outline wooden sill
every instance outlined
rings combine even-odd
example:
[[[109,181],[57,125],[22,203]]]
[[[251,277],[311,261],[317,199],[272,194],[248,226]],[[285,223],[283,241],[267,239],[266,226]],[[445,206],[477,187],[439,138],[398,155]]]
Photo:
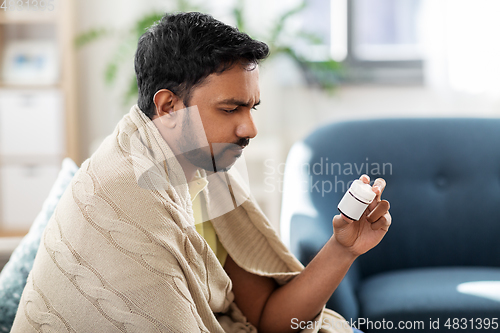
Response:
[[[28,232],[28,230],[4,230],[0,229],[0,242],[6,238],[10,239],[15,238],[21,238],[25,236]]]

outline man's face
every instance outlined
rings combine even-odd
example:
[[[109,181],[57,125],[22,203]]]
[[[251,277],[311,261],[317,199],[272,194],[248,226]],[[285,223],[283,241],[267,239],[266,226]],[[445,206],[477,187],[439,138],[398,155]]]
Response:
[[[248,143],[250,139],[256,136],[257,131],[252,114],[252,109],[260,102],[260,92],[258,82],[258,67],[251,70],[238,64],[220,74],[212,74],[206,78],[202,85],[192,90],[189,110],[185,114],[183,119],[181,136],[177,139],[177,144],[185,159],[195,166],[211,171],[223,171],[229,169],[241,155],[243,149]],[[191,113],[199,111],[199,118]],[[198,146],[200,149],[191,149]]]

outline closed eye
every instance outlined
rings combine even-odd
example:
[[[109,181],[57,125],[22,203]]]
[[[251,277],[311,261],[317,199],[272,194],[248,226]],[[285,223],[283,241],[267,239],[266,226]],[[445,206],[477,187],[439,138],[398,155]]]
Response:
[[[237,108],[233,108],[235,109],[225,109],[221,110],[223,111],[230,114],[235,112],[239,109]]]

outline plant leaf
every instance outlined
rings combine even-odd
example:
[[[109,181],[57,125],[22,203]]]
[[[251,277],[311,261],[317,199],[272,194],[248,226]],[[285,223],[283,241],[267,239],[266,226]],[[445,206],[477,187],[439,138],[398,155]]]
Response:
[[[129,86],[127,90],[124,95],[124,99],[123,100],[125,105],[129,104],[135,100],[136,101],[137,101],[138,95],[138,87],[135,75],[130,79],[129,84]]]
[[[123,40],[117,48],[112,58],[109,62],[105,70],[105,82],[109,85],[114,83],[118,74],[119,68],[121,64],[132,59],[133,59],[136,46],[136,42],[135,38],[129,37]]]
[[[245,25],[244,14],[243,16],[244,10],[244,0],[237,0],[234,7],[232,12],[234,16],[236,21],[236,25],[239,31],[245,32],[246,28]]]
[[[301,31],[299,32],[298,32],[297,36],[306,40],[312,44],[322,44],[323,42],[322,38],[316,34],[314,33],[302,31]]]
[[[302,11],[307,5],[307,1],[303,0],[298,6],[291,9],[286,12],[279,18],[274,27],[271,31],[270,40],[271,43],[276,43],[279,36],[282,32],[288,18]]]
[[[87,31],[76,36],[75,41],[74,39],[75,46],[76,48],[80,48],[103,37],[111,34],[113,32],[110,30],[102,27],[100,28],[94,28]]]
[[[148,29],[159,21],[161,20],[164,15],[164,13],[158,12],[153,12],[149,14],[148,14],[140,19],[140,20],[136,22],[132,30],[133,30],[133,35],[136,36],[137,41],[146,31]]]
[[[111,85],[115,80],[117,75],[118,69],[118,64],[115,62],[111,62],[106,66],[105,73],[105,80],[106,84]]]

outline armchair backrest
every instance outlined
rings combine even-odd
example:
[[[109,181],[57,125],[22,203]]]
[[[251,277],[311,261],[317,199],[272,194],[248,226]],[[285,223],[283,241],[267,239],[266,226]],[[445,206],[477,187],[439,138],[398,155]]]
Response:
[[[433,118],[417,119],[406,119],[402,118],[335,122],[319,128],[302,141],[295,144],[289,153],[285,174],[281,228],[284,239],[296,255],[304,244],[300,239],[310,224],[319,230],[316,239],[324,243],[332,233],[331,219],[338,213],[337,206],[350,182],[366,172],[372,180],[382,176],[387,182],[387,187],[383,195],[391,204],[392,225],[389,232],[380,244],[357,260],[361,277],[395,269],[443,266],[500,266],[500,119]]]

